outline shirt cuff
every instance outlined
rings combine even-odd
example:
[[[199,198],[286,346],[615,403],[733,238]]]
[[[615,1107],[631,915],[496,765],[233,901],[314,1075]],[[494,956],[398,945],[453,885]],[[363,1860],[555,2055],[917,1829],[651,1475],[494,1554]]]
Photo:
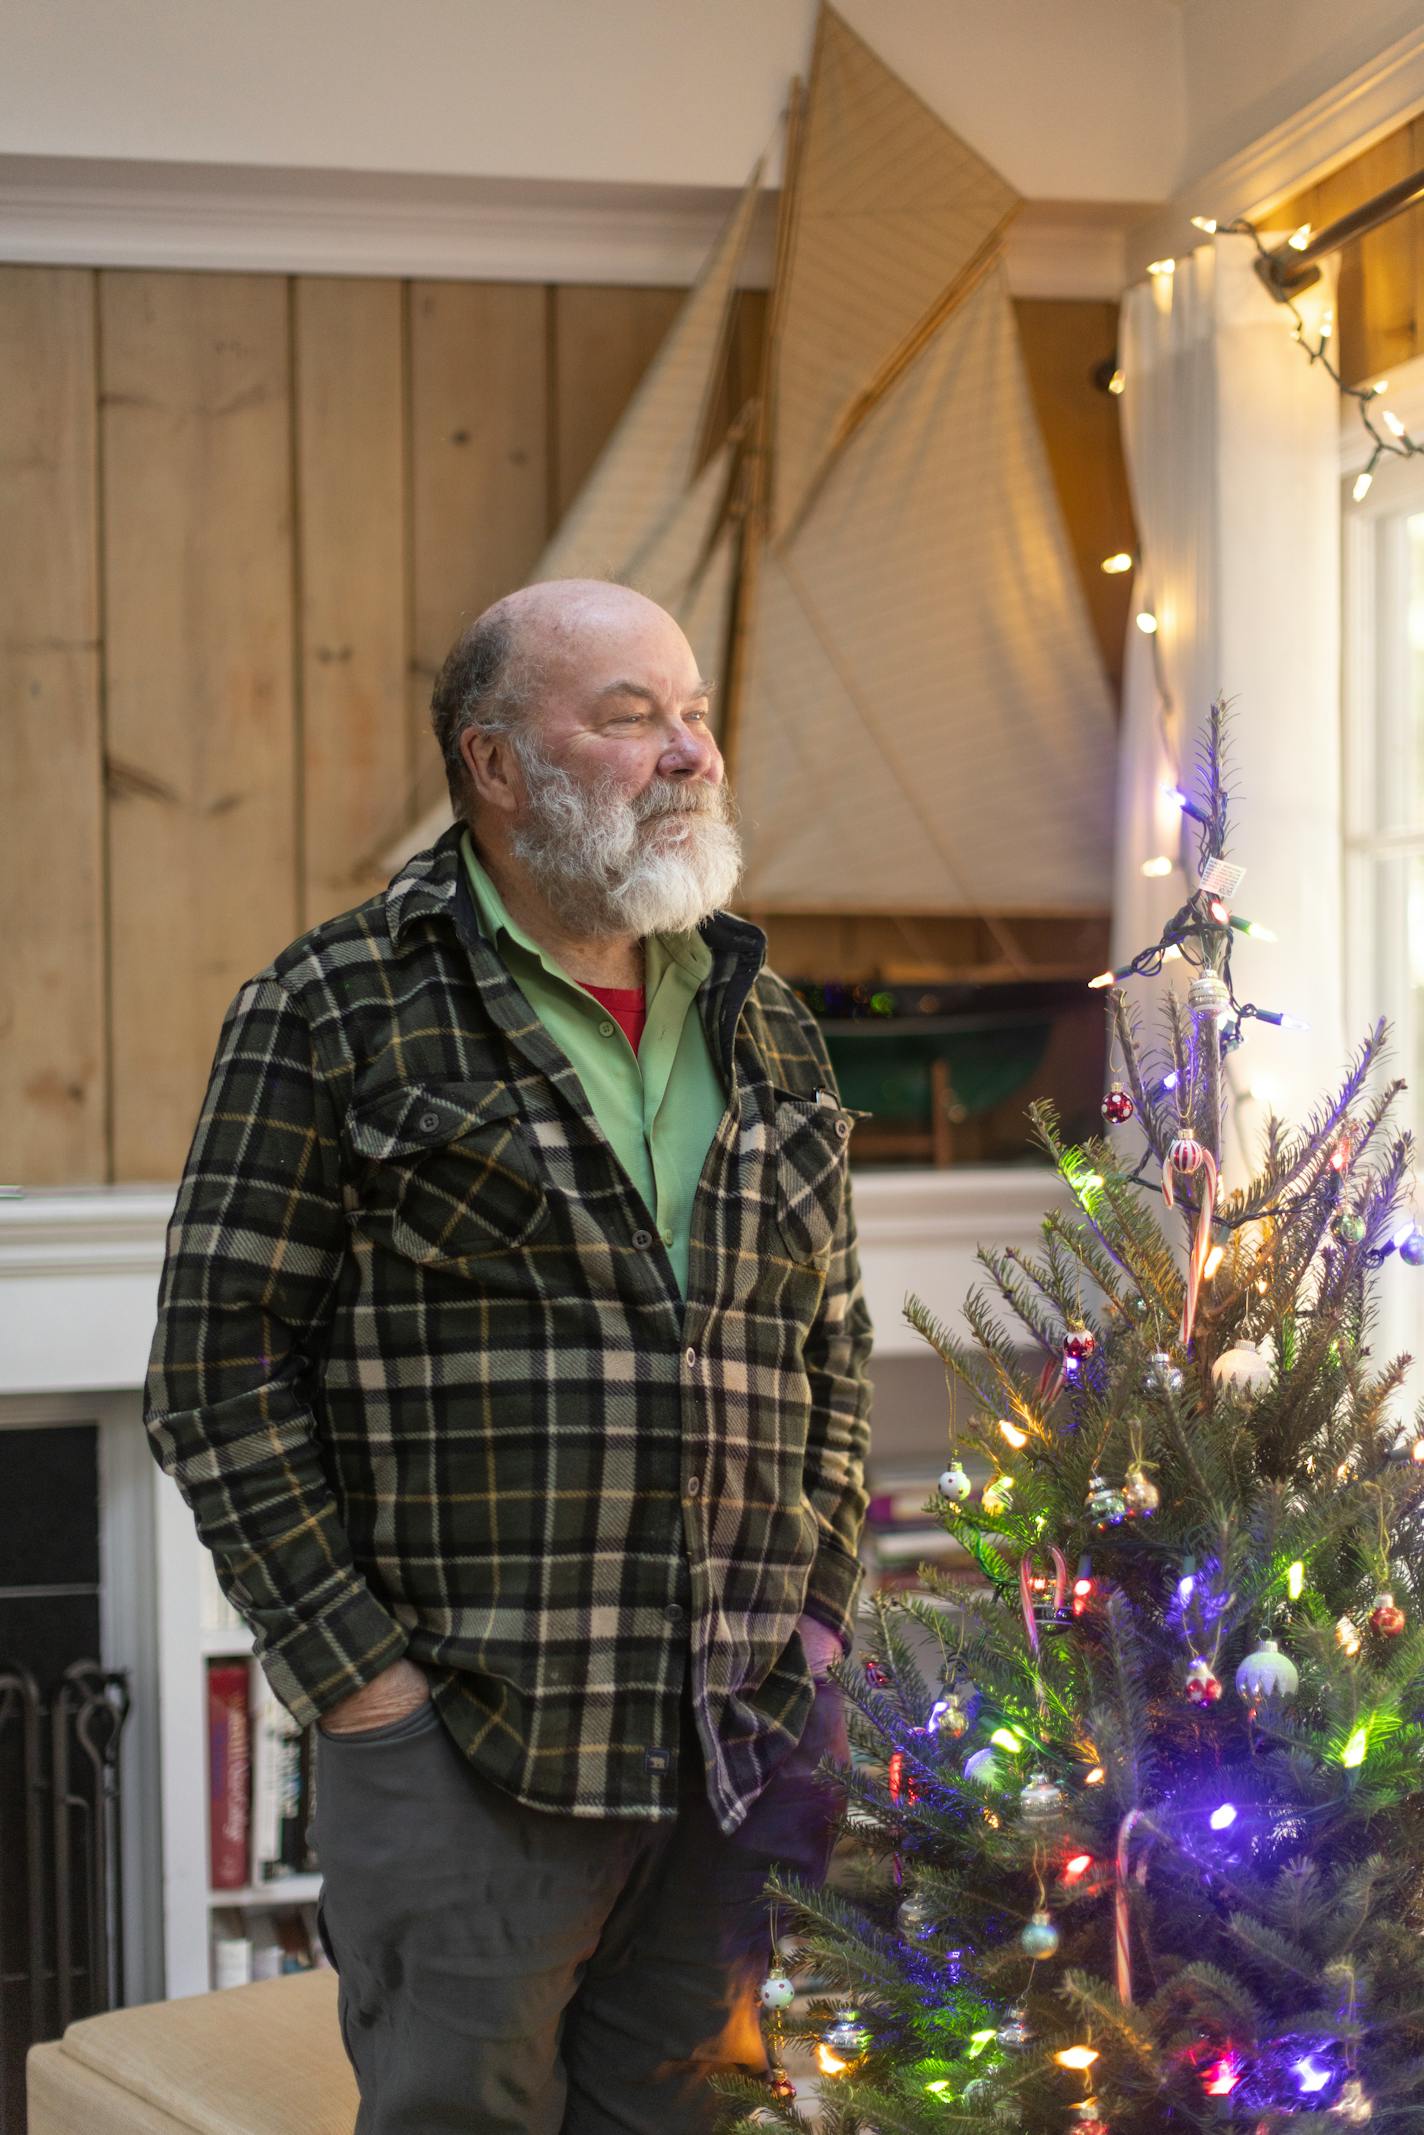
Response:
[[[274,1693],[299,1724],[305,1726],[380,1675],[409,1648],[409,1635],[362,1582],[314,1620],[299,1623],[258,1648],[257,1655]]]
[[[803,1604],[803,1612],[836,1633],[846,1655],[850,1653],[854,1640],[854,1608],[864,1570],[860,1562],[832,1544],[823,1541],[814,1560]]]

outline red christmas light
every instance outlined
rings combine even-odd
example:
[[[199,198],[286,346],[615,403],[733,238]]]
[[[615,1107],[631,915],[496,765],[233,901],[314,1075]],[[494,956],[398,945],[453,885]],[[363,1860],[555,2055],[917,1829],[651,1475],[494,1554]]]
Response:
[[[887,1785],[892,1801],[898,1803],[902,1800],[912,1806],[919,1798],[919,1791],[914,1775],[905,1769],[905,1753],[897,1748],[890,1756],[887,1771]]]
[[[1242,2080],[1242,2070],[1234,2054],[1227,2053],[1220,2056],[1206,2068],[1203,2074],[1203,2086],[1206,2096],[1228,2096]]]

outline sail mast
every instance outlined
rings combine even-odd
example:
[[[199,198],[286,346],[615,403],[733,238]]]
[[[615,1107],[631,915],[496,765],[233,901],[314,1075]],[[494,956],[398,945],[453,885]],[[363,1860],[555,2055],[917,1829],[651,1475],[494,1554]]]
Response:
[[[804,83],[799,75],[791,80],[787,103],[783,175],[771,291],[762,346],[759,385],[752,435],[745,459],[743,489],[740,501],[736,573],[728,637],[727,676],[717,739],[728,784],[733,784],[755,609],[758,565],[769,522],[772,477],[771,443],[774,432],[777,332],[784,308],[803,130]],[[817,27],[817,49],[823,32],[824,6]]]

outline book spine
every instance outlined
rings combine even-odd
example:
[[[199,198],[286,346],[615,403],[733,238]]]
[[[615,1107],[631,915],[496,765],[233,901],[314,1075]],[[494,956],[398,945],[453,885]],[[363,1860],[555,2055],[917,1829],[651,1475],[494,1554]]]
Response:
[[[249,1707],[249,1672],[247,1664],[215,1661],[208,1665],[210,1883],[214,1890],[238,1889],[247,1882],[249,1854],[251,1758]]]

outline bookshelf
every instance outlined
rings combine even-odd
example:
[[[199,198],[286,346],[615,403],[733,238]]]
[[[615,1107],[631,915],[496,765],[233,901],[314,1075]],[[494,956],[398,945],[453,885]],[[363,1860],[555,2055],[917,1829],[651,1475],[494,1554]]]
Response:
[[[239,1888],[214,1888],[211,1882],[208,1679],[209,1662],[227,1660],[248,1670],[248,1711],[259,1712],[266,1687],[246,1625],[206,1621],[222,1603],[208,1553],[198,1539],[189,1510],[169,1478],[157,1476],[156,1583],[159,1655],[165,1991],[168,1998],[211,1991],[220,1984],[240,1983],[241,1953],[229,1980],[235,1950],[229,1942],[220,1968],[215,1947],[222,1916],[234,1916],[260,1938],[277,1934],[276,1914],[304,1909],[300,1933],[289,1923],[286,1936],[310,1949],[315,1962],[324,1962],[315,1939],[313,1915],[322,1880],[319,1872],[289,1873],[264,1882],[249,1879]]]

